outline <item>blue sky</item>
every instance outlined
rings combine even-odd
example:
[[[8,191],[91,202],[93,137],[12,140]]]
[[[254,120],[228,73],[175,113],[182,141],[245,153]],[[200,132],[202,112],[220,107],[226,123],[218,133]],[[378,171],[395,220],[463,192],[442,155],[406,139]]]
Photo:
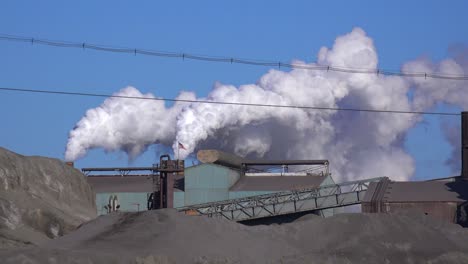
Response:
[[[0,33],[56,40],[64,40],[168,51],[286,61],[294,59],[314,61],[320,47],[332,45],[336,37],[350,31],[357,26],[363,28],[373,40],[378,51],[380,68],[398,70],[403,62],[423,56],[436,60],[447,57],[449,48],[461,44],[468,45],[468,2],[464,1],[231,1],[168,1],[164,3],[153,1],[75,1],[3,1],[0,5]],[[174,97],[182,90],[195,90],[198,96],[206,95],[217,81],[236,85],[255,82],[268,68],[252,66],[209,63],[99,52],[89,50],[63,49],[20,43],[0,42],[0,86],[5,87],[92,92],[110,94],[128,85],[134,86],[144,92],[150,92],[163,97]],[[93,98],[0,92],[0,114],[2,122],[0,133],[0,146],[25,155],[42,155],[63,159],[68,133],[89,108],[96,107],[102,102],[102,98]],[[439,124],[448,117],[429,117],[408,133],[405,144],[408,151],[416,160],[416,179],[450,176],[451,171],[444,163],[452,149],[443,138]],[[101,150],[92,150],[87,157],[76,162],[76,167],[107,166],[150,165],[156,161],[155,148],[150,148],[145,154],[130,164],[125,153],[106,153]]]

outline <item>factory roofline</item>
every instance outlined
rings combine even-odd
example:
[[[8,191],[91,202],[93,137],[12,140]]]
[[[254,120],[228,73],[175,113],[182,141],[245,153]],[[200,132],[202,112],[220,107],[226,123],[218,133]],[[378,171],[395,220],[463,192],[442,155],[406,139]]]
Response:
[[[441,178],[438,178],[426,180],[427,181],[446,181],[444,182],[451,181],[457,181],[462,179],[463,178],[459,175],[455,176],[453,176]]]
[[[242,165],[254,166],[257,165],[309,165],[326,165],[329,163],[328,160],[243,160]]]
[[[435,181],[413,182],[390,182],[382,189],[378,189],[378,183],[371,183],[367,192],[362,202],[371,202],[373,197],[376,197],[376,192],[380,192],[383,202],[395,202],[399,203],[412,202],[459,202],[457,203],[468,201],[468,181],[456,181],[450,182],[433,180]]]
[[[185,167],[185,170],[190,170],[198,167],[207,166],[213,166],[221,168],[228,169],[233,171],[240,172],[240,170],[239,168],[227,166],[219,164],[213,163],[199,163],[199,164],[188,167]]]
[[[258,166],[281,165],[328,165],[330,161],[326,160],[249,160],[234,154],[224,152],[219,150],[211,149],[206,149],[197,151],[197,157],[200,162],[210,164],[218,164],[226,167],[241,168],[247,166]]]
[[[156,167],[101,167],[99,168],[82,168],[82,172],[97,171],[151,171],[159,169]]]

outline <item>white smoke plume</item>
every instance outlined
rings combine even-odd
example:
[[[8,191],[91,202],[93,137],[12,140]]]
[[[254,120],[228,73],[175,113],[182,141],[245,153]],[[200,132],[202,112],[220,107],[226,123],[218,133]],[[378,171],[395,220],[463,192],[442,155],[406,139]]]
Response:
[[[65,160],[75,160],[85,155],[88,150],[95,148],[103,148],[108,151],[124,150],[128,154],[130,158],[134,158],[146,150],[147,147],[152,144],[159,144],[170,145],[174,139],[174,135],[176,132],[176,127],[172,125],[183,107],[183,103],[176,103],[170,108],[166,108],[163,101],[151,100],[139,100],[120,98],[107,98],[101,106],[88,110],[83,118],[77,123],[75,127],[70,133],[65,155]],[[132,87],[127,87],[114,94],[119,96],[155,98],[152,94],[144,94]],[[182,92],[177,99],[195,100],[195,94],[186,92]]]
[[[388,176],[395,180],[405,180],[411,177],[415,170],[413,158],[403,149],[403,140],[407,131],[421,120],[421,116],[405,115],[295,109],[188,103],[178,103],[168,108],[161,101],[109,98],[99,107],[89,110],[70,133],[66,154],[66,160],[74,160],[84,156],[89,149],[100,148],[110,151],[124,150],[133,158],[141,153],[151,144],[171,145],[177,154],[178,141],[183,144],[187,150],[179,149],[183,159],[198,149],[207,147],[220,149],[249,157],[263,158],[330,159],[335,181],[384,176]],[[204,100],[250,103],[351,108],[411,110],[428,110],[440,101],[463,106],[468,90],[461,89],[462,82],[430,80],[366,74],[354,74],[294,69],[288,72],[276,70],[271,70],[261,77],[256,84],[249,84],[238,87],[218,83]],[[354,68],[377,69],[378,61],[377,51],[372,41],[361,28],[355,28],[350,33],[338,37],[331,49],[324,47],[319,50],[317,64]],[[402,70],[464,74],[463,67],[453,60],[446,60],[437,65],[425,60],[416,60],[405,64]],[[151,93],[144,95],[134,88],[127,87],[116,94],[123,95],[152,97]],[[194,93],[182,92],[178,98],[196,99]],[[413,101],[407,96],[411,89],[413,93]],[[295,61],[296,64],[307,62]]]

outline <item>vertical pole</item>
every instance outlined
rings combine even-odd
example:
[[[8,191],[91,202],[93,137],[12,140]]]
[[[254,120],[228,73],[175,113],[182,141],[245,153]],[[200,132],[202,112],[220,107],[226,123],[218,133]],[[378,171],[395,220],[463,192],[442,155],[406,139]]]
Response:
[[[161,196],[160,203],[160,207],[158,208],[167,208],[167,181],[168,173],[166,172],[161,172],[160,175],[161,175],[160,188],[160,198]]]
[[[168,173],[166,172],[164,173],[163,184],[163,192],[162,207],[160,208],[167,208],[167,181]]]
[[[465,180],[468,180],[468,112],[465,111],[461,113],[461,159],[462,163],[461,167],[461,178]]]

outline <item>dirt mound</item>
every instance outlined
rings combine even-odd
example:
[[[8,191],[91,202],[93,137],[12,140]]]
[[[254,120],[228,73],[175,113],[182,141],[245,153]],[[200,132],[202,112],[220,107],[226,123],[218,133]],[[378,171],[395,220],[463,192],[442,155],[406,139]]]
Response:
[[[468,231],[457,225],[439,222],[427,216],[414,214],[396,215],[362,214],[343,214],[325,219],[315,217],[287,224],[266,226],[246,226],[225,220],[191,216],[187,216],[169,209],[136,213],[119,213],[103,216],[87,223],[74,232],[54,240],[49,241],[40,246],[0,252],[0,259],[4,259],[5,263],[17,263],[22,260],[31,263],[195,263],[468,263]]]
[[[468,230],[457,225],[438,221],[429,216],[410,213],[392,214],[340,214],[327,219],[306,215],[289,224],[262,226],[248,226],[225,220],[183,215],[172,209],[132,213],[116,213],[95,218],[96,214],[94,193],[81,173],[58,160],[39,157],[24,157],[0,148],[0,247],[9,249],[0,249],[0,263],[123,263],[153,264],[158,263],[452,263],[468,263]],[[78,225],[91,218],[79,228],[75,230]]]
[[[55,238],[73,230],[79,225],[96,217],[95,194],[86,181],[85,177],[77,170],[56,159],[35,156],[31,157],[22,156],[0,147],[0,247],[14,247],[27,244],[39,244],[51,238]]]

